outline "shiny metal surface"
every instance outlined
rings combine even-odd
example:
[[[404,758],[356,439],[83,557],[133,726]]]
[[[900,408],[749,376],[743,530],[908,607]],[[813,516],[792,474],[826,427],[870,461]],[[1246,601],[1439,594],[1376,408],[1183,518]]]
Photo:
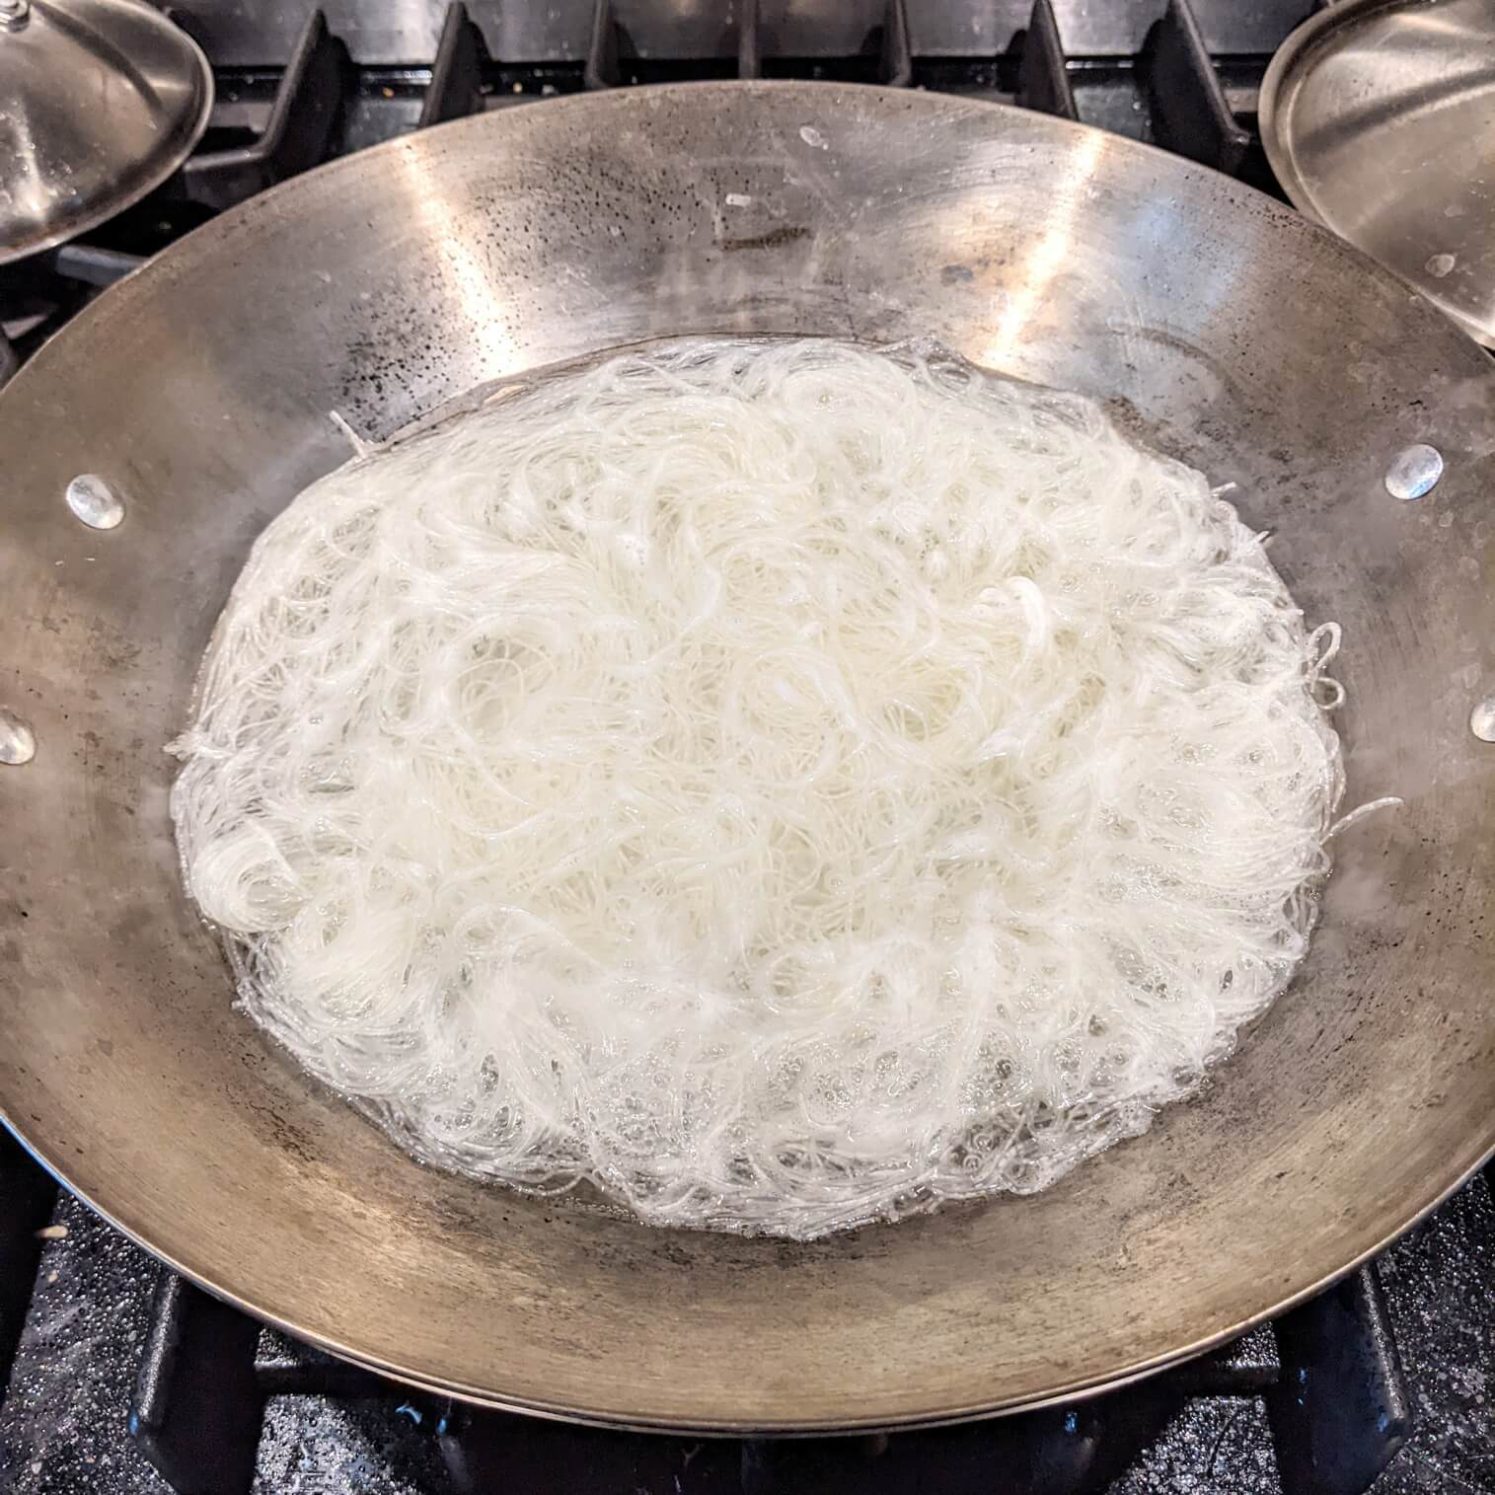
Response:
[[[1478,702],[1471,713],[1470,721],[1471,729],[1477,738],[1485,742],[1495,742],[1495,695]]]
[[[36,748],[35,737],[28,723],[13,711],[0,706],[0,763],[9,767],[20,767],[30,762],[34,757]]]
[[[64,241],[131,205],[165,179],[182,161],[205,129],[213,95],[213,77],[201,50],[180,30],[142,0],[31,0],[28,8],[0,30],[0,265]]]
[[[1425,496],[1436,486],[1442,475],[1444,464],[1441,453],[1434,447],[1425,443],[1415,443],[1405,448],[1394,457],[1385,475],[1385,485],[1391,496],[1403,500],[1417,500]]]
[[[1468,727],[1495,674],[1494,369],[1480,350],[1401,283],[1297,215],[1229,179],[1111,135],[949,96],[827,84],[704,84],[573,97],[440,126],[297,178],[214,221],[99,298],[0,393],[0,446],[8,460],[0,584],[11,618],[3,702],[34,722],[37,757],[0,779],[0,1111],[41,1157],[120,1225],[216,1291],[351,1358],[466,1397],[558,1415],[674,1429],[885,1427],[981,1415],[1132,1376],[1227,1337],[1372,1253],[1454,1185],[1495,1146],[1495,1006],[1490,1003],[1495,756]],[[222,955],[182,895],[166,805],[171,765],[160,747],[182,724],[200,652],[255,534],[303,485],[348,455],[329,411],[378,438],[512,372],[655,336],[723,331],[938,338],[994,369],[1103,396],[1134,431],[1226,482],[1311,618],[1341,621],[1350,805],[1393,793],[1407,802],[1345,829],[1312,951],[1297,981],[1200,1097],[1037,1197],[1000,1200],[807,1245],[652,1230],[575,1198],[529,1199],[421,1169],[264,1043],[233,1007]],[[118,486],[128,518],[106,535],[79,526],[60,496],[79,471]],[[1446,466],[1435,492],[1404,504],[1382,482],[1394,454],[1416,441],[1436,445]]]
[[[316,0],[186,0],[172,9],[219,65],[284,64]],[[501,0],[466,0],[468,13],[478,25],[493,57],[512,62],[580,60],[587,54],[596,0],[549,0],[543,4],[506,4]],[[321,9],[356,61],[367,63],[429,63],[434,56],[448,0],[325,0]],[[643,57],[735,57],[738,8],[736,0],[704,5],[698,0],[616,0],[615,12]],[[762,0],[760,26],[768,54],[801,58],[857,54],[872,27],[882,24],[884,0]],[[915,54],[971,57],[1001,54],[1028,24],[1033,0],[941,0],[907,6],[911,39]],[[1162,15],[1167,0],[1053,0],[1061,38],[1072,55],[1131,55],[1140,48],[1148,27]],[[1270,53],[1313,8],[1312,0],[1193,0],[1207,44],[1217,53]]]
[[[68,508],[78,520],[91,528],[106,531],[117,527],[124,519],[124,508],[118,497],[102,479],[92,474],[80,474],[68,483],[64,496]]]
[[[1259,99],[1262,136],[1269,160],[1284,190],[1297,206],[1399,274],[1487,346],[1495,346],[1495,9],[1487,0],[1348,0],[1320,13],[1293,34],[1271,62]]]

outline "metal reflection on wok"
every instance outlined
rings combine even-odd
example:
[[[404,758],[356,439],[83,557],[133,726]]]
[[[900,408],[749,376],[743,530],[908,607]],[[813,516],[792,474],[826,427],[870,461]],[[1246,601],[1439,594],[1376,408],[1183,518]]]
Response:
[[[42,744],[25,769],[0,774],[6,865],[0,887],[0,1108],[35,1151],[123,1227],[218,1292],[353,1359],[493,1404],[646,1428],[882,1428],[980,1415],[1132,1376],[1200,1348],[1313,1289],[1378,1247],[1456,1184],[1495,1144],[1495,1012],[1487,1002],[1495,757],[1470,728],[1477,690],[1495,674],[1486,524],[1495,377],[1477,347],[1352,250],[1246,188],[1147,149],[1063,123],[952,98],[818,84],[699,84],[577,98],[449,125],[325,167],[231,212],[105,295],[34,359],[0,397],[10,505],[0,584],[17,619],[5,695]],[[1350,805],[1394,793],[1406,804],[1346,827],[1312,951],[1297,980],[1202,1096],[1048,1191],[804,1245],[648,1229],[578,1198],[521,1198],[420,1168],[278,1056],[233,1009],[222,957],[183,896],[166,813],[167,741],[185,720],[194,667],[253,537],[292,495],[347,454],[329,411],[376,439],[461,398],[500,373],[681,332],[824,332],[876,341],[929,335],[1015,375],[1100,396],[1130,430],[1226,483],[1246,522],[1274,531],[1272,559],[1309,615],[1342,623]],[[81,526],[58,497],[83,472],[129,496],[127,522],[105,536]],[[1443,477],[1418,503],[1395,502],[1383,482],[1396,453],[1422,442],[1442,453]]]

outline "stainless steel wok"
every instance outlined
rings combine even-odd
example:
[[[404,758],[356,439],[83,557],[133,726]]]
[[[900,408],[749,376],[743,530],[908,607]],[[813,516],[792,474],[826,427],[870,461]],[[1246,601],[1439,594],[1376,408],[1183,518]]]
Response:
[[[1495,1007],[1490,998],[1495,748],[1470,732],[1471,710],[1494,691],[1495,371],[1484,354],[1401,283],[1299,217],[1233,182],[1119,138],[1033,115],[945,97],[818,84],[698,84],[580,97],[453,124],[326,166],[225,215],[104,296],[32,361],[0,398],[5,628],[0,700],[35,729],[35,760],[0,770],[0,1102],[7,1120],[52,1168],[121,1227],[213,1290],[352,1359],[487,1403],[634,1426],[725,1430],[883,1427],[976,1416],[1135,1376],[1240,1330],[1371,1254],[1458,1183],[1495,1146]],[[656,335],[712,330],[935,337],[995,369],[1103,396],[1144,437],[1228,482],[1311,618],[1343,623],[1350,804],[1391,793],[1407,802],[1345,831],[1312,952],[1297,981],[1202,1095],[1039,1197],[997,1200],[807,1246],[647,1229],[577,1199],[526,1199],[422,1169],[270,1047],[232,1007],[224,960],[181,892],[167,812],[167,740],[183,721],[199,653],[254,536],[299,488],[347,455],[328,412],[379,438],[500,375]],[[1442,452],[1443,478],[1426,498],[1400,502],[1383,481],[1400,450],[1423,441]],[[118,529],[87,529],[63,502],[70,478],[97,474],[126,505]]]

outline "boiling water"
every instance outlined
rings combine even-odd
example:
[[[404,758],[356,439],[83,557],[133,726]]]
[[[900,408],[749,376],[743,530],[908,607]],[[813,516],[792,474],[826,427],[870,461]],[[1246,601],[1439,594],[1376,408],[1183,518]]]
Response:
[[[231,942],[244,1006],[272,1036],[425,1161],[524,1188],[555,1188],[586,1178],[652,1222],[809,1236],[965,1196],[1040,1189],[1188,1092],[1282,988],[1304,951],[1342,773],[1321,668],[1338,634],[1309,631],[1260,544],[1200,473],[1130,446],[1093,403],[1002,380],[930,351],[720,340],[667,344],[532,384],[334,472],[302,493],[258,540],[210,647],[172,801],[190,891]]]

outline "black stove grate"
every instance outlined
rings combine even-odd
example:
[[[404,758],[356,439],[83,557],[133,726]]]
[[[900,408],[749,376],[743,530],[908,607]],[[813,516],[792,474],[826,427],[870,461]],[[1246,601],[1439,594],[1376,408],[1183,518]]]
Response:
[[[0,1127],[0,1390],[5,1388],[28,1309],[42,1249],[43,1236],[55,1202],[56,1186],[28,1157],[7,1132]]]
[[[581,1428],[459,1406],[439,1398],[398,1389],[375,1374],[312,1352],[266,1357],[258,1324],[170,1272],[161,1273],[127,1425],[136,1443],[179,1495],[250,1495],[265,1404],[271,1396],[293,1394],[398,1404],[399,1414],[433,1430],[454,1495],[503,1490],[542,1491],[626,1490],[673,1495],[841,1495],[915,1495],[938,1468],[941,1494],[1088,1495],[1105,1490],[1190,1398],[1264,1396],[1285,1495],[1362,1495],[1404,1442],[1411,1422],[1407,1392],[1374,1268],[1368,1266],[1309,1304],[1218,1352],[1110,1396],[990,1422],[890,1435],[778,1440],[692,1439]]]
[[[433,1495],[477,1495],[481,1492],[640,1492],[644,1495],[967,1495],[1100,1495],[1191,1401],[1258,1398],[1265,1407],[1283,1495],[1365,1495],[1412,1428],[1411,1405],[1375,1267],[1366,1267],[1318,1298],[1224,1348],[1133,1386],[1085,1401],[989,1422],[887,1435],[782,1440],[695,1439],[590,1429],[475,1409],[395,1385],[375,1374],[286,1340],[163,1268],[150,1303],[126,1425],[137,1447],[178,1495],[250,1495],[255,1492],[262,1431],[272,1398],[317,1397],[403,1419],[432,1444]],[[46,1238],[66,1236],[66,1226],[47,1227],[56,1194],[50,1181],[7,1137],[0,1144],[0,1297],[0,1385],[6,1375]]]

